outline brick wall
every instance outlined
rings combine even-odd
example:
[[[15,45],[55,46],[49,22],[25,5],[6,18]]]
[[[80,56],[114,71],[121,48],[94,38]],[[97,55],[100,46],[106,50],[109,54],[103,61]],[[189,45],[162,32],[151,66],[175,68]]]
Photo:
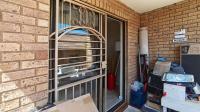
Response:
[[[36,106],[41,106],[47,103],[48,72],[48,52],[49,16],[49,0],[0,0],[0,112],[28,112]]]
[[[0,111],[7,112],[28,112],[33,108],[37,106],[42,106],[47,103],[48,71],[48,46],[49,24],[49,0],[0,0]],[[137,45],[138,29],[140,25],[140,18],[139,14],[122,4],[115,0],[74,0],[78,2],[83,2],[90,5],[121,17],[127,19],[128,23],[128,81],[129,85],[136,77],[136,67]]]
[[[152,63],[154,63],[158,55],[166,57],[170,60],[173,61],[179,61],[179,48],[180,44],[174,44],[172,41],[174,37],[174,33],[175,31],[179,31],[181,28],[185,28],[187,31],[188,42],[191,43],[199,43],[200,41],[200,1],[198,0],[186,0],[175,4],[158,9],[145,13],[141,15],[141,26],[146,26],[148,27],[149,35],[149,44],[150,56]]]

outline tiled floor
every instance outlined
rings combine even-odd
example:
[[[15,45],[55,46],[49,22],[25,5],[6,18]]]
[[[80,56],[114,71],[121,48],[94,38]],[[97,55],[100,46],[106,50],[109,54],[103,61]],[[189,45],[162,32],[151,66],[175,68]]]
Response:
[[[124,112],[143,112],[133,107],[129,106],[128,107]]]
[[[108,89],[107,94],[107,105],[106,106],[107,110],[108,110],[114,106],[121,101],[119,98],[119,96],[117,92],[115,91],[109,91]]]

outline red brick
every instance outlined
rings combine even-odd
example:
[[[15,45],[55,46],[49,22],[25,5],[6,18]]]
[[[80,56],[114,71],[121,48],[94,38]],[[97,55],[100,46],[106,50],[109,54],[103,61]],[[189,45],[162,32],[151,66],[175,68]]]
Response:
[[[34,53],[28,52],[20,52],[16,53],[2,53],[1,59],[2,58],[1,60],[4,61],[10,61],[25,60],[31,60],[35,58]]]
[[[24,70],[12,72],[2,73],[2,78],[1,76],[2,82],[12,81],[26,78],[35,76],[35,70],[33,69],[29,69],[31,70]]]
[[[47,91],[43,91],[29,96],[24,97],[20,99],[21,105],[25,105],[36,101],[41,100],[47,97],[48,96],[48,92]]]
[[[49,4],[50,4],[50,0],[36,0],[42,3]]]
[[[0,31],[4,31],[13,32],[20,32],[20,25],[11,23],[1,22],[0,23]]]
[[[48,44],[22,44],[22,50],[25,51],[41,51],[48,50]]]
[[[44,27],[48,27],[49,25],[49,24],[48,20],[38,19],[38,26]]]
[[[8,102],[4,102],[0,104],[0,108],[1,112],[5,112],[19,107],[20,106],[19,99],[16,99]]]
[[[44,3],[39,3],[39,8],[40,10],[49,12],[50,9],[49,5],[43,4]]]
[[[43,67],[48,66],[48,60],[36,60],[34,61],[25,61],[21,62],[21,68],[23,69],[32,68]]]
[[[36,86],[36,91],[38,92],[46,90],[48,90],[48,83],[42,83],[44,84],[40,84]]]
[[[15,33],[3,33],[3,41],[8,42],[35,42],[35,36],[30,34]]]
[[[33,103],[29,104],[23,106],[21,106],[18,108],[7,112],[30,112],[34,110],[35,110],[35,104]]]
[[[2,20],[6,22],[20,23],[21,24],[35,25],[35,20],[36,22],[35,18],[30,17],[26,16],[19,15],[17,14],[7,13],[3,12],[2,15]]]
[[[21,5],[32,8],[37,8],[37,4],[36,1],[32,0],[3,0],[6,1],[10,2]]]
[[[0,51],[20,51],[20,45],[16,43],[0,43]]]
[[[0,83],[0,93],[3,92],[13,90],[19,88],[20,88],[20,84],[19,81],[14,81],[12,82]]]
[[[41,35],[37,37],[37,42],[48,42],[49,40],[48,36],[43,36]]]
[[[43,60],[48,59],[48,51],[37,51],[36,54],[36,59],[39,60]]]
[[[48,67],[43,67],[45,68],[37,68],[36,71],[36,75],[44,75],[48,74]]]
[[[43,75],[43,76],[34,77],[30,78],[28,78],[21,80],[21,85],[20,83],[21,87],[25,87],[32,86],[37,84],[44,83],[48,82],[48,76],[47,75]]]
[[[28,95],[35,93],[35,87],[33,86],[25,88],[22,89],[19,89],[7,92],[2,93],[1,97],[2,99],[2,101],[7,101],[22,97]]]
[[[17,62],[10,62],[2,63],[1,61],[0,66],[0,74],[2,72],[15,70],[19,69],[19,63]]]
[[[0,2],[0,11],[4,11],[14,13],[18,13],[19,15],[20,11],[20,6],[18,5],[12,4],[7,2],[1,1]]]

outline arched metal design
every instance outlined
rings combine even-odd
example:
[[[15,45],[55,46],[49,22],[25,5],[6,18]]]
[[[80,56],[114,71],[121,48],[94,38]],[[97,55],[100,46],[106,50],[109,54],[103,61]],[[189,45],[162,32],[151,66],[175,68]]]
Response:
[[[54,40],[55,48],[51,50],[54,51],[54,58],[49,60],[56,65],[50,70],[54,71],[54,80],[55,102],[58,103],[59,101],[72,99],[85,94],[90,93],[94,100],[97,106],[101,108],[105,104],[99,104],[98,100],[99,101],[105,101],[105,96],[103,96],[106,91],[106,85],[104,85],[106,81],[106,70],[107,72],[106,63],[106,42],[104,38],[101,33],[90,27],[74,26],[70,26],[58,31],[58,34],[54,33],[50,34],[50,40]]]

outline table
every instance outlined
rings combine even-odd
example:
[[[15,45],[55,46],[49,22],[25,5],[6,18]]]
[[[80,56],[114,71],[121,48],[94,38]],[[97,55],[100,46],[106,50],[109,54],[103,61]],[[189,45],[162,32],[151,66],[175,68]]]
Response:
[[[200,102],[187,101],[177,100],[171,99],[173,98],[162,97],[161,100],[161,104],[163,107],[163,112],[167,112],[167,108],[172,109],[176,111],[183,112],[200,112]]]

